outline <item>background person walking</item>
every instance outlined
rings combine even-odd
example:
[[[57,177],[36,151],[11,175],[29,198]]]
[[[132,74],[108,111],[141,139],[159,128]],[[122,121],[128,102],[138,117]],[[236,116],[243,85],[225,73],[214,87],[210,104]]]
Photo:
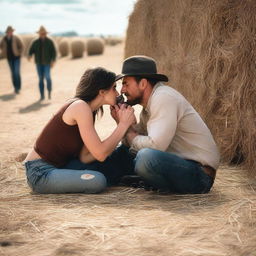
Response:
[[[48,98],[51,99],[52,83],[50,74],[50,70],[54,63],[56,59],[56,51],[55,46],[53,40],[48,37],[47,36],[47,31],[42,25],[37,32],[39,34],[39,38],[34,41],[31,46],[29,50],[29,61],[34,53],[35,59],[35,61],[39,78],[39,84],[40,96],[41,96],[40,100],[44,100],[45,99],[44,88],[44,78],[46,79],[47,85],[48,94]]]
[[[24,48],[22,40],[16,35],[13,35],[14,30],[12,26],[8,26],[6,30],[6,36],[4,36],[0,43],[0,47],[2,51],[4,57],[6,57],[10,68],[12,77],[12,81],[14,88],[15,93],[18,94],[21,88],[20,64],[20,58],[22,54]]]

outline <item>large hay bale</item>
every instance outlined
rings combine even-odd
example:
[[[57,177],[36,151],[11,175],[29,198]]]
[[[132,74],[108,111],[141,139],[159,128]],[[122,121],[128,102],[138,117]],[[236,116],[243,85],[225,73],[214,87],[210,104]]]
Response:
[[[231,0],[216,1],[212,0],[201,1],[185,0],[138,0],[129,19],[125,50],[125,57],[137,54],[143,54],[151,56],[157,60],[160,72],[167,74],[171,80],[170,85],[180,91],[197,109],[211,130],[220,148],[223,161],[239,163],[256,175],[256,76],[255,71],[256,49],[256,2],[248,0],[241,1]]]
[[[62,58],[63,57],[70,55],[69,54],[69,43],[68,39],[64,38],[59,42],[58,50],[59,48],[59,52]]]
[[[80,39],[76,38],[72,40],[71,45],[71,50],[72,58],[79,58],[83,57],[83,54],[85,49],[85,45],[83,41]]]
[[[103,54],[104,50],[104,41],[100,38],[91,38],[87,40],[87,51],[88,55],[96,55]]]

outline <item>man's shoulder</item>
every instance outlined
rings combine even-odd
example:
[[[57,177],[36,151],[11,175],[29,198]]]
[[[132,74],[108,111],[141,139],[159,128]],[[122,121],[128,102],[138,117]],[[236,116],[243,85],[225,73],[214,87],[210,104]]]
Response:
[[[47,39],[45,40],[51,43],[55,42],[54,41],[53,38],[48,37],[44,38]]]
[[[167,97],[176,98],[181,100],[184,99],[184,96],[175,89],[167,85],[161,84],[159,84],[155,90],[154,95],[154,96],[159,97]]]

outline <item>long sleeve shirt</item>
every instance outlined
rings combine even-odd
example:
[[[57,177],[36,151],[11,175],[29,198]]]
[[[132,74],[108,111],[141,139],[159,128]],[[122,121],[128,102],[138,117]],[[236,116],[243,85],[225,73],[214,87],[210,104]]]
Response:
[[[143,148],[151,148],[175,154],[184,159],[193,160],[199,162],[204,165],[208,165],[216,169],[218,168],[220,158],[218,149],[211,133],[209,129],[200,116],[186,99],[176,90],[159,82],[154,87],[146,107],[140,114],[140,120],[136,128],[140,135],[136,136],[133,140],[131,146],[131,150],[138,151]]]

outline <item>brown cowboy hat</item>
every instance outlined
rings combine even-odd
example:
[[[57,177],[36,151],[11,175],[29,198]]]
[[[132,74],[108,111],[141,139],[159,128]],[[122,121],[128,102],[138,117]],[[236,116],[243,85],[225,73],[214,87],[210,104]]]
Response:
[[[138,55],[136,56],[132,56],[124,60],[122,70],[122,74],[117,75],[116,77],[116,81],[126,76],[137,76],[147,78],[151,78],[159,81],[163,81],[167,82],[168,81],[168,77],[162,74],[158,74],[157,71],[156,63],[154,59],[150,57],[142,55]]]
[[[45,34],[49,33],[45,28],[44,26],[40,26],[39,30],[35,33],[47,33]]]
[[[11,32],[13,32],[15,29],[14,30],[12,26],[8,26],[6,29],[6,33]]]

